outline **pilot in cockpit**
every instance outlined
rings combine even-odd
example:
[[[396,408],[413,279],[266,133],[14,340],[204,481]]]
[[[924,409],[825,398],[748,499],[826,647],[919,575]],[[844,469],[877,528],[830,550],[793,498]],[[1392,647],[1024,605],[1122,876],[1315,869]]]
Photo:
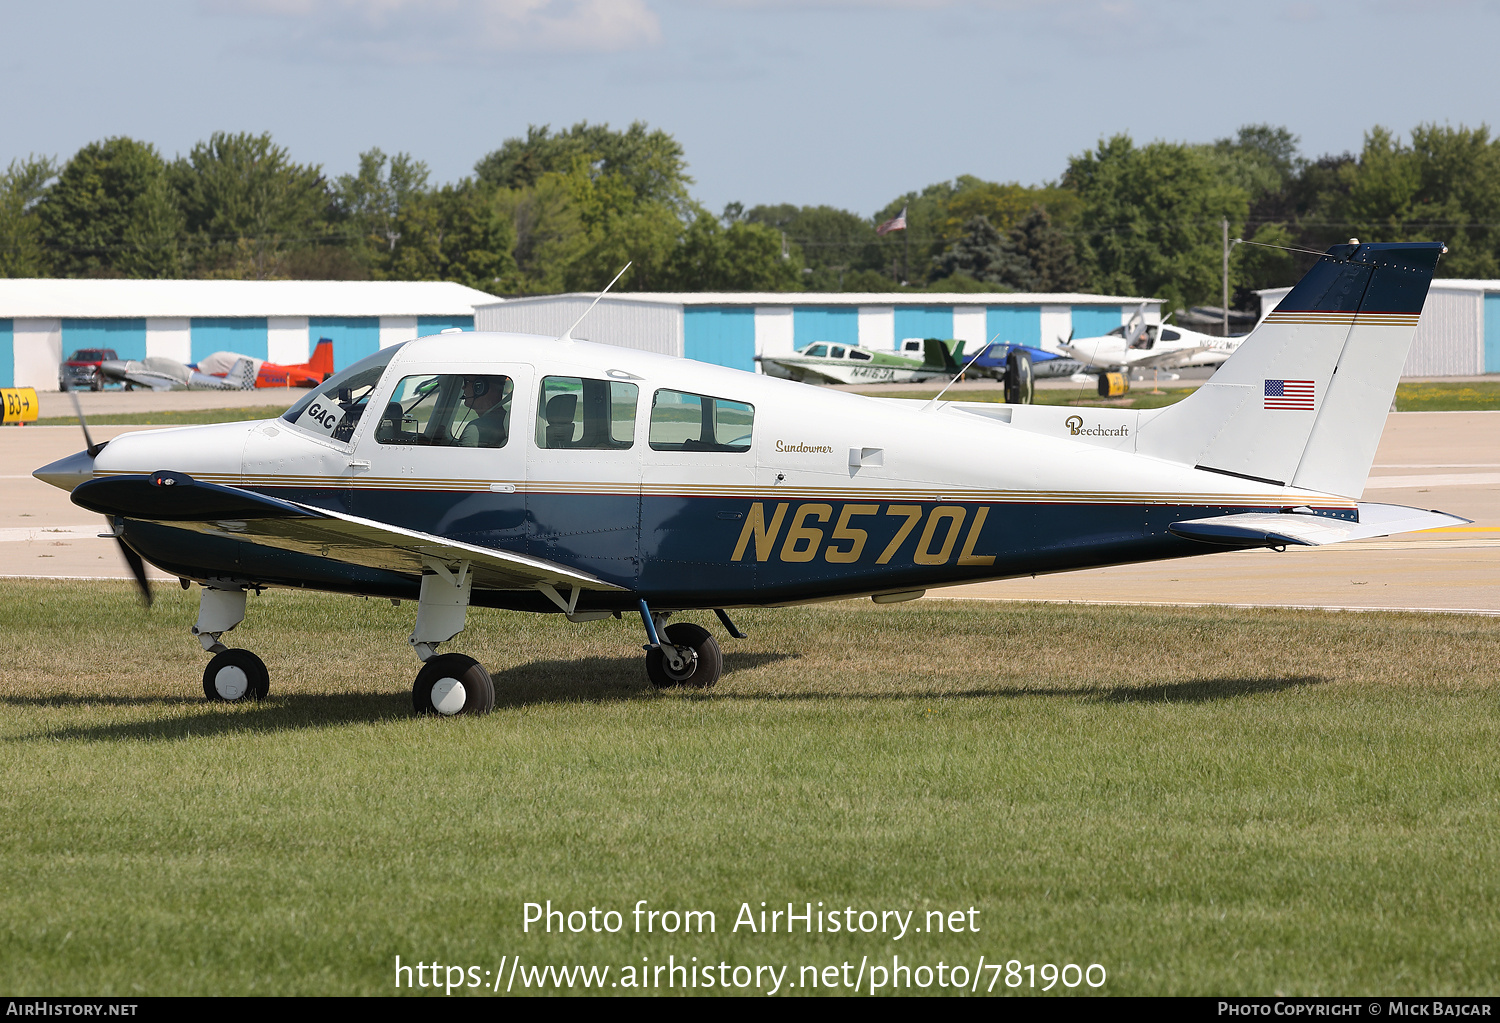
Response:
[[[463,427],[458,443],[462,446],[493,447],[503,446],[507,438],[507,413],[503,402],[506,378],[498,375],[464,376],[462,398],[463,402],[477,416]]]

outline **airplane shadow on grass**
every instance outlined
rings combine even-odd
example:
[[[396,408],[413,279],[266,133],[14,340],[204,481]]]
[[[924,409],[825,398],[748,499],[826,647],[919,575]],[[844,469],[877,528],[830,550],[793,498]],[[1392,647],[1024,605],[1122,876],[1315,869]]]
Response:
[[[126,706],[199,707],[202,713],[161,719],[58,728],[8,740],[101,741],[172,740],[411,720],[411,695],[404,693],[301,694],[240,706],[216,705],[185,697],[0,697],[0,705],[33,707]],[[1315,676],[1192,680],[1139,686],[1098,686],[1046,689],[999,685],[947,690],[933,688],[884,692],[736,692],[729,688],[672,691],[674,695],[693,700],[862,702],[994,698],[1059,698],[1098,703],[1198,704],[1265,695],[1322,684],[1330,680]],[[619,702],[647,698],[656,692],[645,677],[640,659],[595,657],[571,661],[554,660],[530,662],[494,673],[497,710],[550,704]],[[725,656],[726,674],[795,657],[780,653],[739,653]]]

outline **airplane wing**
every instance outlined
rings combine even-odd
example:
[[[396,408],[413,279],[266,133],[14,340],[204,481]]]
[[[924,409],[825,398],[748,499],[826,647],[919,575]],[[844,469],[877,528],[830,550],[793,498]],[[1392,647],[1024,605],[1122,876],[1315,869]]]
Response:
[[[1068,356],[1086,366],[1107,369],[1114,369],[1120,365],[1119,360],[1098,358],[1093,354],[1089,353],[1069,343],[1059,342],[1059,348]]]
[[[1468,523],[1472,520],[1437,512],[1401,506],[1370,503],[1358,503],[1358,521],[1338,519],[1305,511],[1274,513],[1244,513],[1175,522],[1168,527],[1173,534],[1189,539],[1232,547],[1301,545],[1313,546]]]
[[[1170,350],[1141,352],[1139,358],[1130,352],[1125,353],[1129,368],[1175,368],[1193,356],[1205,351],[1211,350],[1214,346],[1210,344]]]
[[[154,391],[166,391],[181,386],[181,382],[172,377],[165,374],[143,369],[137,370],[126,370],[123,374],[125,381],[133,385],[146,387]]]
[[[163,471],[152,474],[101,477],[81,484],[73,491],[73,502],[91,510],[249,542],[355,565],[420,577],[428,560],[454,565],[469,562],[475,588],[496,590],[553,589],[562,586],[577,590],[619,590],[624,588],[552,562],[274,498],[233,487],[202,483],[183,473]]]

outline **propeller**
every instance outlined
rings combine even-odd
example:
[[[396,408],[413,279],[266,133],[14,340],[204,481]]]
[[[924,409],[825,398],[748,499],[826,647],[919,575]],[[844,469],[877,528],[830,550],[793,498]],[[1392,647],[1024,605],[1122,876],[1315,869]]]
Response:
[[[153,595],[148,581],[143,558],[126,544],[121,534],[112,528],[111,532],[116,540],[122,556],[131,572],[136,584],[138,592],[144,605],[149,608],[153,602]],[[85,440],[87,453],[92,460],[107,446],[108,442],[94,443],[76,392],[69,390]]]

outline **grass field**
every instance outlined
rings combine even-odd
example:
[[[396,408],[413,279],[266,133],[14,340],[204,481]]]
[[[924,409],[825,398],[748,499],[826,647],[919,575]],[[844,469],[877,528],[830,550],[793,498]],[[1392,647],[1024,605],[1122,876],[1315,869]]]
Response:
[[[287,409],[291,402],[260,406],[194,410],[171,410],[131,413],[101,413],[89,416],[90,425],[141,425],[174,426],[260,420],[278,417]],[[41,417],[36,425],[76,425],[77,416]]]
[[[21,994],[392,993],[395,958],[494,969],[518,954],[525,965],[666,963],[668,955],[717,964],[824,966],[901,956],[904,963],[1100,963],[1109,971],[1103,993],[1492,993],[1500,982],[1500,765],[1499,620],[1453,616],[920,602],[881,609],[865,601],[736,615],[751,639],[725,642],[726,677],[709,692],[653,692],[644,680],[638,622],[589,624],[474,610],[458,647],[492,668],[498,709],[483,719],[413,720],[409,711],[411,605],[271,591],[255,600],[234,641],[261,653],[273,672],[270,700],[233,708],[201,700],[201,657],[187,632],[197,598],[172,587],[144,612],[122,584],[9,580],[0,613],[0,989]],[[918,911],[978,908],[979,933],[761,935],[730,931],[741,902]],[[522,903],[549,900],[560,907],[624,912],[622,934],[523,934]],[[694,936],[628,933],[636,899],[658,909],[713,909],[718,931]]]

